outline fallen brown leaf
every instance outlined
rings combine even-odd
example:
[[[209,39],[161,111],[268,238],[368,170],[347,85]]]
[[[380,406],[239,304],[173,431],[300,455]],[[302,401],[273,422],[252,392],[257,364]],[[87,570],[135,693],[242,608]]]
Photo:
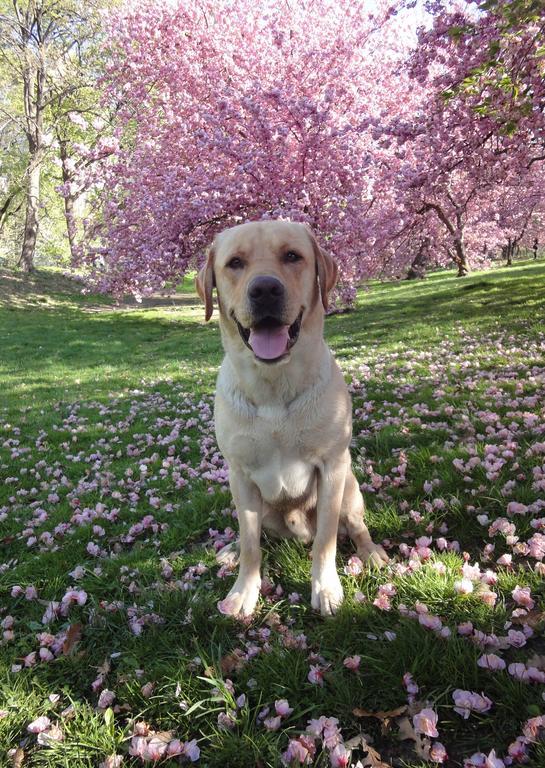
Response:
[[[11,757],[11,764],[12,768],[22,768],[25,756],[24,750],[21,748],[16,748]]]
[[[383,762],[380,755],[368,742],[366,735],[360,734],[343,743],[346,749],[351,751],[355,749],[363,753],[363,756],[358,756],[358,764],[361,764],[365,768],[391,768],[391,764]]]
[[[82,626],[80,623],[76,623],[69,626],[64,643],[63,641],[62,651],[64,655],[68,655],[72,650],[76,643],[81,639],[82,633]]]
[[[366,748],[368,744],[372,742],[372,738],[368,735],[364,733],[361,733],[356,736],[344,742],[344,745],[347,750],[353,750],[362,746]]]
[[[160,732],[156,732],[154,735],[154,738],[166,743],[170,742],[174,737],[174,735],[175,735],[173,731],[164,731]]]
[[[102,664],[97,667],[96,668],[99,673],[105,676],[109,673],[111,666],[109,659],[106,659]]]
[[[402,740],[411,739],[414,743],[414,748],[417,755],[427,761],[429,761],[430,757],[431,742],[429,738],[422,734],[417,734],[411,722],[408,717],[404,717],[398,722],[399,730],[399,738]]]
[[[416,734],[413,726],[411,722],[408,717],[404,717],[398,721],[399,733],[398,735],[401,741],[407,739],[416,740]]]
[[[540,670],[545,670],[545,656],[536,654],[527,659],[526,663],[528,667],[533,666]]]
[[[375,718],[381,720],[389,720],[396,717],[399,717],[407,711],[407,704],[388,711],[369,711],[364,709],[358,708],[353,709],[352,712],[356,717],[369,718]]]
[[[237,672],[243,668],[245,664],[244,652],[240,649],[235,649],[233,652],[226,655],[220,660],[220,667],[223,675],[228,675]]]
[[[359,760],[364,768],[391,768],[391,764],[383,761],[380,755],[374,748],[367,744],[364,749],[366,753]]]
[[[512,618],[513,623],[522,625],[526,625],[533,629],[534,629],[545,622],[545,611],[534,609],[523,615],[517,616]]]

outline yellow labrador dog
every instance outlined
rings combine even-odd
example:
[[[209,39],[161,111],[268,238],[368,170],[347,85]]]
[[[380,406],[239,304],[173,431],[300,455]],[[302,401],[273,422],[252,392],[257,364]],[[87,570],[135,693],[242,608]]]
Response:
[[[213,287],[217,291],[222,341],[226,353],[218,375],[215,408],[217,442],[230,467],[230,484],[238,515],[240,534],[239,576],[221,607],[223,613],[248,616],[254,611],[260,591],[261,535],[262,526],[276,536],[295,537],[306,542],[312,541],[312,606],[324,615],[334,614],[344,597],[335,562],[338,531],[344,529],[354,541],[359,556],[379,566],[389,560],[382,547],[373,543],[363,519],[364,501],[352,471],[349,449],[352,427],[351,402],[343,376],[323,337],[324,314],[328,304],[328,294],[336,283],[337,265],[319,246],[311,230],[302,224],[284,221],[264,221],[241,224],[218,234],[209,250],[207,261],[197,277],[197,289],[206,306],[206,321],[213,313]]]

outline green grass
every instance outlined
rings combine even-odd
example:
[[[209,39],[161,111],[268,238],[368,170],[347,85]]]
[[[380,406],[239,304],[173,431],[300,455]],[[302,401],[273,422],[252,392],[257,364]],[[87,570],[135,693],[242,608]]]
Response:
[[[175,299],[116,307],[105,297],[81,295],[73,282],[49,271],[26,282],[4,270],[0,304],[0,617],[14,617],[13,635],[0,648],[0,766],[11,766],[8,750],[23,749],[27,766],[95,766],[115,752],[129,765],[128,749],[136,721],[200,744],[202,766],[278,766],[289,739],[304,730],[309,717],[337,716],[345,740],[365,730],[385,761],[414,768],[422,764],[408,743],[397,740],[397,726],[382,734],[378,721],[354,717],[353,709],[386,710],[407,703],[402,677],[410,671],[420,687],[418,700],[438,711],[440,737],[456,767],[475,751],[504,753],[526,719],[543,711],[542,686],[519,683],[506,672],[488,672],[475,664],[483,651],[456,633],[456,624],[469,620],[481,631],[501,635],[514,607],[511,592],[517,584],[529,586],[541,610],[545,588],[532,559],[516,555],[512,571],[495,565],[495,558],[511,549],[502,536],[490,540],[475,516],[504,517],[509,500],[530,504],[544,495],[532,486],[532,471],[544,458],[527,450],[543,440],[545,266],[528,263],[458,279],[441,272],[419,282],[375,283],[359,293],[356,311],[326,319],[326,335],[352,387],[355,412],[353,458],[360,482],[371,485],[373,474],[391,479],[403,456],[407,462],[407,484],[366,491],[368,518],[375,539],[389,539],[394,562],[408,563],[397,548],[427,534],[456,539],[471,558],[498,572],[497,605],[489,608],[476,595],[458,596],[453,588],[463,562],[462,553],[438,551],[418,571],[342,576],[346,599],[338,616],[326,622],[309,609],[309,549],[292,542],[265,542],[264,574],[284,591],[263,600],[254,621],[246,627],[218,614],[215,603],[227,593],[233,577],[218,578],[209,530],[234,525],[228,489],[208,474],[217,466],[211,414],[215,376],[222,355],[216,317],[207,325],[189,280]],[[468,482],[452,463],[509,439],[490,428],[489,413],[513,431],[514,454],[492,479],[478,466]],[[65,652],[14,673],[12,667],[40,647],[39,632],[58,636],[77,625],[80,638]],[[453,711],[452,691],[457,688],[486,693],[495,703],[491,712],[464,720]],[[453,632],[444,640],[398,611],[399,603],[411,609],[421,601]],[[48,601],[59,601],[73,584],[84,589],[89,598],[45,626],[42,620]],[[268,732],[255,717],[282,697],[295,709],[277,732]],[[41,714],[61,726],[63,742],[41,746],[26,726]],[[508,664],[544,652],[539,630],[524,648],[501,651]],[[91,686],[107,661],[103,687],[115,692],[114,712],[97,710],[98,692]],[[390,612],[380,611],[372,603],[380,585],[391,580],[398,590]],[[311,652],[325,668],[323,688],[307,682]],[[225,657],[238,649],[251,656],[239,669],[227,670]],[[517,535],[525,541],[533,534],[529,516],[515,516]],[[38,601],[11,596],[13,585],[37,587]],[[233,731],[218,727],[218,713],[237,710]],[[189,568],[201,562],[209,569],[194,583],[184,580]],[[147,514],[160,527],[126,535]],[[236,697],[246,693],[246,703],[238,709],[223,680],[232,679]],[[348,672],[342,659],[360,654],[360,672]],[[48,517],[30,526],[37,541],[28,547],[29,523],[42,509]],[[98,510],[98,518],[74,523],[78,510]],[[492,561],[483,561],[483,545],[491,541],[497,545]],[[144,619],[140,635],[130,628],[131,612]],[[338,562],[340,571],[353,551],[342,543]],[[542,747],[536,748],[529,765],[545,765]],[[104,556],[93,557],[86,549],[90,540],[99,544]],[[76,583],[69,572],[82,565],[85,575]],[[502,493],[508,479],[516,482],[511,497]],[[433,493],[424,491],[425,481],[440,481]],[[300,592],[301,601],[292,605],[286,596]],[[433,568],[436,562],[445,564],[444,576]],[[439,496],[445,503],[438,508],[429,503]],[[104,519],[101,505],[115,516]],[[305,634],[306,647],[294,637]],[[316,764],[329,764],[324,754]]]

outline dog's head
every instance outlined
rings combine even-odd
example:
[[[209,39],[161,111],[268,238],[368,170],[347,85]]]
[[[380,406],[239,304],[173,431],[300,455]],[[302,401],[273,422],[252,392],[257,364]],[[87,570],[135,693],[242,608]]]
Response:
[[[312,231],[305,225],[284,221],[261,221],[238,225],[219,234],[210,248],[205,265],[198,274],[196,282],[198,292],[206,306],[206,321],[211,317],[213,309],[213,288],[216,287],[222,328],[228,339],[248,349],[259,362],[273,364],[289,358],[302,330],[310,330],[318,317],[322,318],[328,303],[328,295],[336,281],[337,267],[334,261],[320,248]]]

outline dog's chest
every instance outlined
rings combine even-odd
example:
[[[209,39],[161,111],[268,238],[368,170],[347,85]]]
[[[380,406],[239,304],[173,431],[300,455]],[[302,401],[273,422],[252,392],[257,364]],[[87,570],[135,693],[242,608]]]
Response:
[[[272,503],[282,499],[298,499],[308,496],[312,491],[315,480],[316,466],[314,451],[309,446],[314,442],[308,438],[308,424],[298,423],[298,419],[285,410],[272,406],[264,406],[259,408],[255,418],[237,433],[231,435],[225,450],[229,462],[236,462],[258,487],[264,500]]]

